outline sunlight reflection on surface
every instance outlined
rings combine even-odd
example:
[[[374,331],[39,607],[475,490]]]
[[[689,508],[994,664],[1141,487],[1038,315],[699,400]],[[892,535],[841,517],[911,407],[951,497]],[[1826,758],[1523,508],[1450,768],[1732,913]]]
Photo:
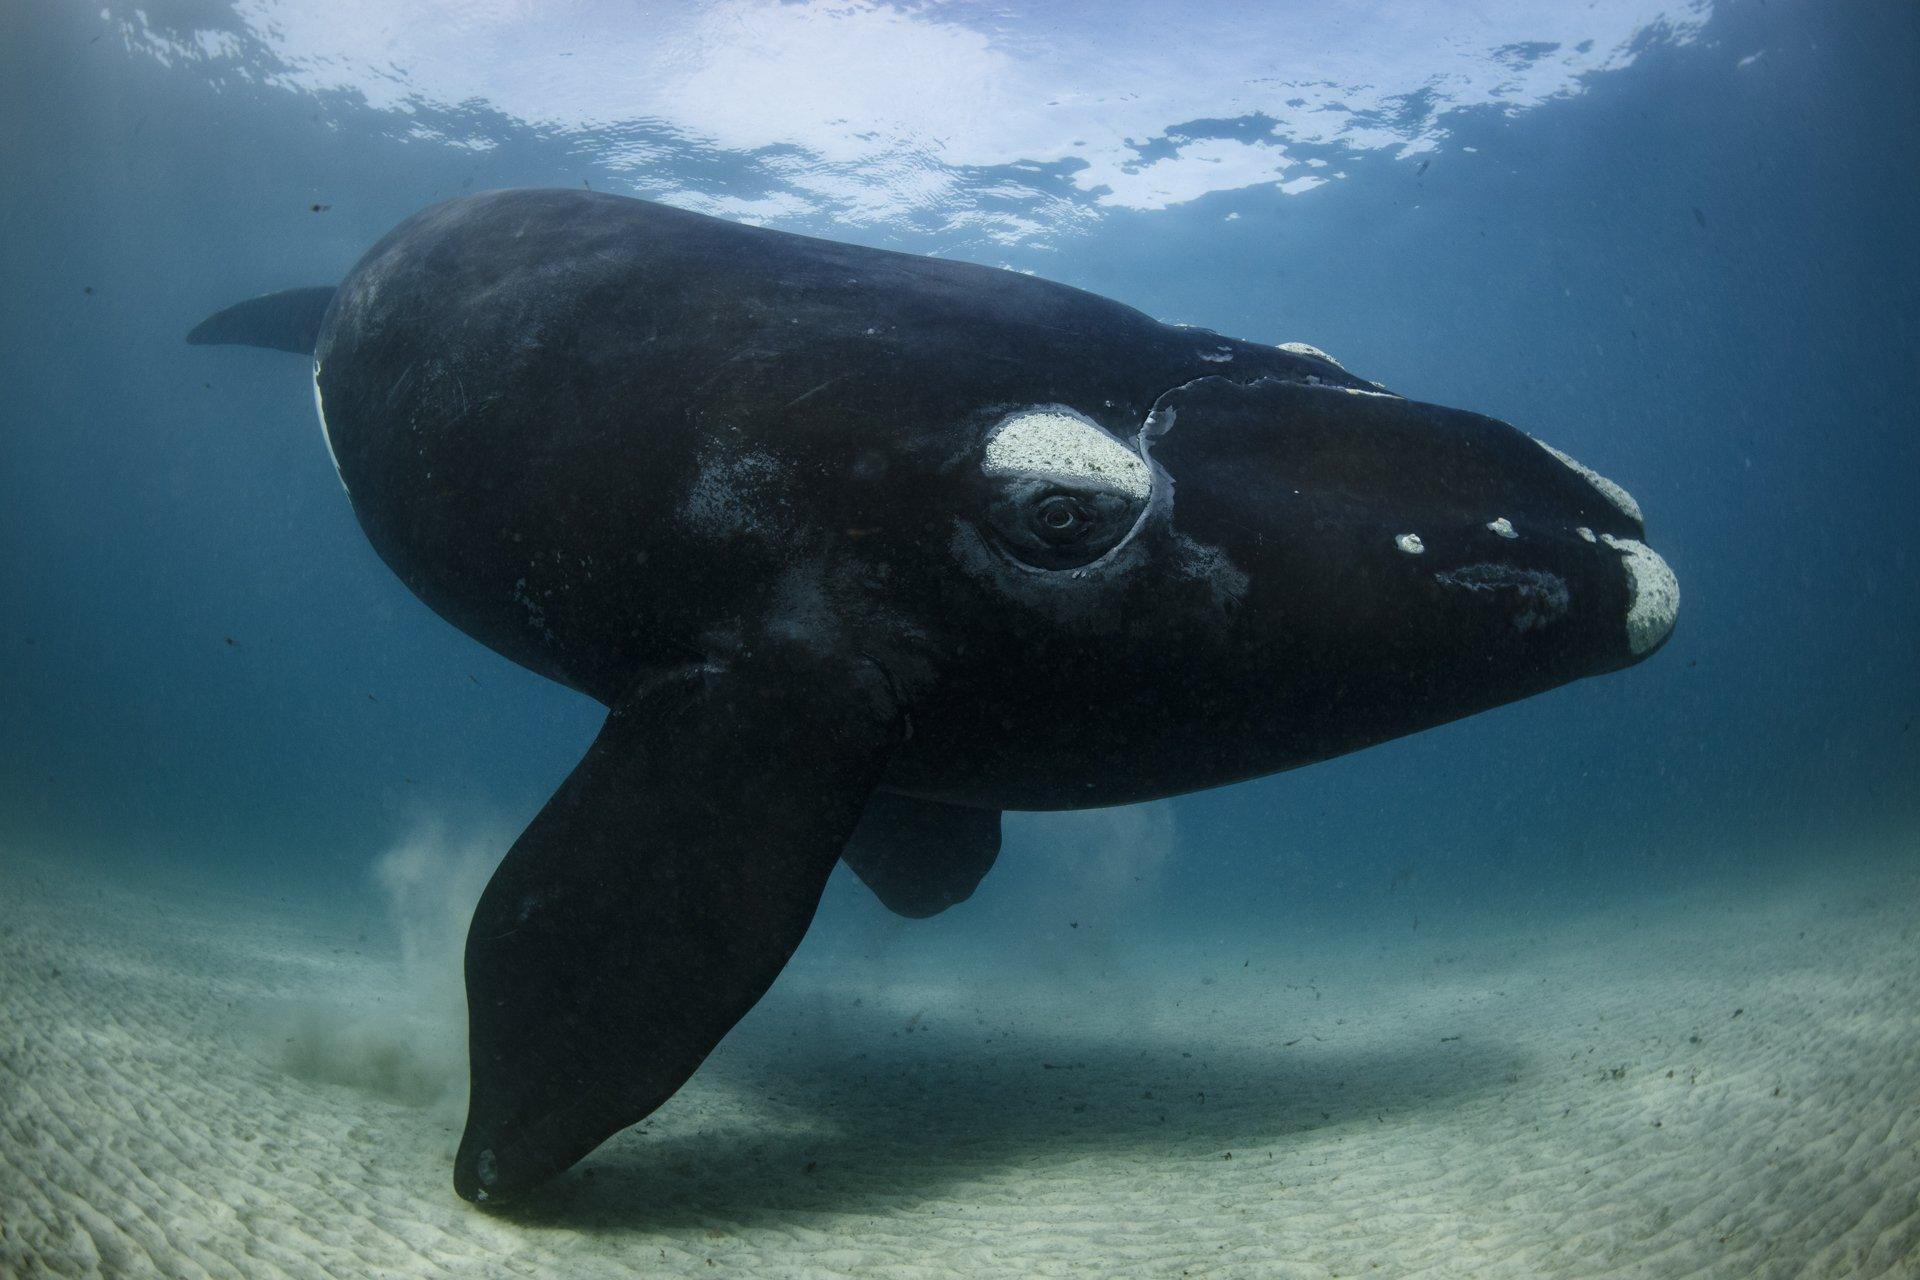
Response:
[[[411,0],[237,0],[229,10],[102,10],[132,48],[213,77],[349,99],[406,118],[420,136],[486,150],[503,124],[552,132],[656,198],[749,222],[823,214],[866,225],[928,214],[1007,243],[1047,238],[1112,208],[1152,211],[1215,193],[1271,185],[1294,195],[1339,178],[1341,157],[1384,148],[1403,158],[1441,145],[1449,113],[1474,107],[1518,111],[1581,91],[1589,76],[1628,65],[1650,44],[1694,40],[1708,18],[1711,0],[1605,0],[1575,8],[1510,0],[1474,5],[1248,6],[1217,0],[1171,8],[1150,3],[890,4],[861,0],[800,4],[723,0],[664,6],[641,17],[614,0]]]

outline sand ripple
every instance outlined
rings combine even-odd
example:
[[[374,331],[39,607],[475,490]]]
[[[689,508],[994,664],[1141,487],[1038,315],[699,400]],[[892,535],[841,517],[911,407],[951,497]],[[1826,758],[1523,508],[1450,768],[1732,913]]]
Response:
[[[1920,895],[1912,878],[1777,893],[1736,907],[1704,900],[1527,928],[1429,924],[1426,938],[1342,953],[1190,951],[1118,968],[1103,985],[895,966],[856,976],[807,956],[676,1102],[509,1219],[477,1212],[452,1197],[448,1177],[458,1099],[428,1105],[407,1037],[339,1062],[311,1053],[291,1009],[375,1010],[394,999],[395,964],[351,932],[273,903],[145,896],[15,862],[0,871],[0,1275],[92,1277],[587,1277],[662,1274],[792,1277],[1867,1276],[1920,1274]]]

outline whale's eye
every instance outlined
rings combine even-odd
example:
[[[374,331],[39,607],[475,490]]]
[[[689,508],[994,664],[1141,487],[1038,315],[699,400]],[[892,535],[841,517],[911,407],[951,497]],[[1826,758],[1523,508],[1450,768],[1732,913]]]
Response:
[[[1051,542],[1068,542],[1089,523],[1085,510],[1079,501],[1069,496],[1056,494],[1045,499],[1034,508],[1042,537]]]
[[[1007,478],[997,483],[988,510],[989,524],[1007,550],[1020,561],[1044,569],[1079,568],[1101,557],[1121,541],[1136,523],[1144,503],[1123,495],[1097,491],[1064,491],[1057,483],[1031,478]]]
[[[1045,569],[1071,569],[1089,565],[1119,545],[1138,524],[1151,496],[1152,478],[1147,462],[1088,418],[1065,406],[1037,406],[1011,414],[996,427],[983,446],[982,473],[987,485],[987,523],[1006,553],[1030,566]]]

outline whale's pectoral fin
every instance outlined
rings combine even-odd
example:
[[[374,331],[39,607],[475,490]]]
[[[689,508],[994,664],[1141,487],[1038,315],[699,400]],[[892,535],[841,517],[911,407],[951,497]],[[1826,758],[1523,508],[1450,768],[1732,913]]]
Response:
[[[900,915],[919,918],[933,915],[969,898],[996,860],[1001,842],[1001,813],[997,810],[966,808],[879,791],[874,793],[841,856],[884,905]]]
[[[205,319],[187,334],[186,342],[195,345],[248,345],[312,356],[327,311],[337,290],[333,285],[286,290],[250,299],[226,308]]]
[[[899,712],[877,667],[761,652],[731,668],[699,667],[652,682],[615,705],[591,750],[502,860],[475,912],[465,951],[472,1086],[466,1129],[456,1158],[455,1189],[468,1200],[501,1200],[562,1171],[616,1131],[646,1116],[670,1096],[769,987],[805,933],[829,874],[899,738]]]

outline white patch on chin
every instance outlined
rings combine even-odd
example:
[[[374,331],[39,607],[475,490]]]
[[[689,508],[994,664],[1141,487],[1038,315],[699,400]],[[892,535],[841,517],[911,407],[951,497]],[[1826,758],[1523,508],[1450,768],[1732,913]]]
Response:
[[[1603,534],[1601,540],[1608,546],[1622,553],[1631,596],[1626,622],[1630,650],[1636,657],[1646,654],[1666,639],[1675,624],[1680,597],[1677,579],[1663,558],[1641,542]]]
[[[1104,432],[1090,420],[1060,405],[1020,411],[999,425],[987,443],[982,466],[986,474],[1049,477],[1071,486],[1108,490],[1139,502],[1147,500],[1151,491],[1151,472],[1141,457]]]

